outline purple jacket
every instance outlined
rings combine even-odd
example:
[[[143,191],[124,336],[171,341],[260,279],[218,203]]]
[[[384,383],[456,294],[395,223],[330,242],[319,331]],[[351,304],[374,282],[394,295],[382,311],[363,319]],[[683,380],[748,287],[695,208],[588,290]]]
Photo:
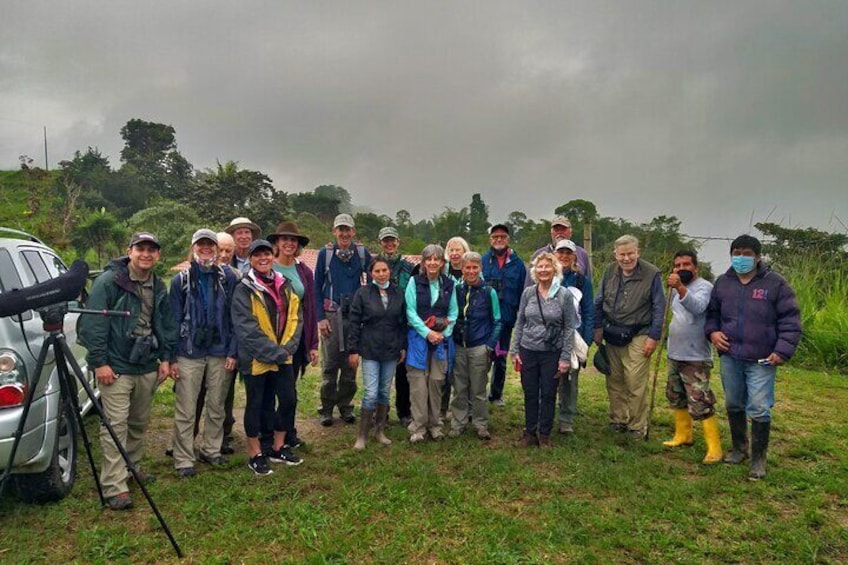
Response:
[[[315,291],[313,274],[310,268],[302,261],[297,261],[296,268],[300,277],[304,287],[303,312],[303,317],[304,325],[302,335],[302,344],[306,349],[307,359],[309,351],[318,349],[319,343],[317,328],[317,319],[315,308]]]
[[[799,342],[802,332],[799,307],[793,290],[785,279],[760,262],[755,277],[747,284],[743,286],[734,270],[730,269],[716,280],[707,311],[705,334],[708,338],[712,332],[721,331],[726,335],[730,343],[730,356],[747,361],[754,361],[765,358],[773,352],[788,360],[792,357]]]

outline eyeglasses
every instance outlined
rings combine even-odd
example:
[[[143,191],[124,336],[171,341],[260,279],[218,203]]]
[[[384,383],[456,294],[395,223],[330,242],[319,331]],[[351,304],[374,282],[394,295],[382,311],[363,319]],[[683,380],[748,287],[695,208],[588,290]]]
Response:
[[[492,234],[494,235],[490,235],[490,239],[495,240],[504,240],[508,238],[509,236],[505,234]]]

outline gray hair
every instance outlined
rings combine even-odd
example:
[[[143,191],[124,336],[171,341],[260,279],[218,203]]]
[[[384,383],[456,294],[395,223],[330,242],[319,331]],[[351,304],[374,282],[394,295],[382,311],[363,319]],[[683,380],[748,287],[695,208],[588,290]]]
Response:
[[[535,284],[537,282],[536,269],[539,262],[546,260],[550,262],[554,269],[556,278],[560,278],[562,275],[562,267],[558,259],[550,252],[541,252],[532,262],[530,272],[531,278]]]
[[[450,248],[452,244],[459,244],[462,248],[464,252],[470,251],[470,247],[466,240],[460,236],[456,236],[451,238],[447,241],[445,245],[445,249]]]
[[[615,240],[614,245],[614,249],[626,245],[635,245],[639,249],[639,241],[636,237],[632,235],[627,234],[621,236]]]
[[[429,244],[425,246],[421,253],[421,258],[422,262],[430,257],[435,256],[444,262],[445,258],[445,253],[444,248],[437,244]]]
[[[475,262],[482,265],[482,257],[480,253],[473,251],[469,251],[464,253],[462,257],[462,262],[463,266],[466,262]]]

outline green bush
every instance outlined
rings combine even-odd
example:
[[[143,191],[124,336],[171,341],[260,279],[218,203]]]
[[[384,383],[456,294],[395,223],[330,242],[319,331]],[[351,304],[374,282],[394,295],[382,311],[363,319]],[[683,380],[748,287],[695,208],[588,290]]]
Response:
[[[796,293],[801,311],[803,327],[803,336],[795,358],[796,362],[809,367],[848,373],[848,264],[842,257],[805,254],[786,261],[779,271],[790,283]]]

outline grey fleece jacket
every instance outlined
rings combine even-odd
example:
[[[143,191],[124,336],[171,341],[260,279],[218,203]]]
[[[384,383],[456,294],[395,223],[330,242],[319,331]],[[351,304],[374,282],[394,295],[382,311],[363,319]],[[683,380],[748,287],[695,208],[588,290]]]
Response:
[[[513,331],[510,349],[510,354],[517,354],[520,347],[532,351],[552,351],[556,350],[545,344],[545,337],[547,332],[545,321],[549,325],[558,325],[563,328],[559,360],[570,363],[574,339],[574,332],[577,325],[577,318],[570,292],[555,281],[550,290],[548,298],[537,297],[537,284],[524,289],[520,300],[517,318]],[[540,302],[544,316],[544,321],[539,308]]]

